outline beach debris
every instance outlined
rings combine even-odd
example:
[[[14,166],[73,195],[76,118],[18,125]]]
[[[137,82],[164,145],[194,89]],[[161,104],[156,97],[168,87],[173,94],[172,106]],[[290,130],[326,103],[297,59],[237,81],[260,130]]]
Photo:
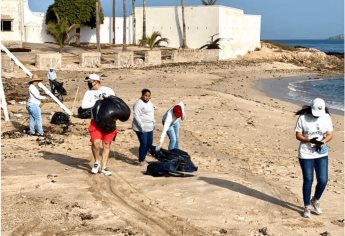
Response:
[[[94,218],[91,214],[81,213],[80,212],[79,217],[80,217],[82,221],[89,220],[95,219]]]
[[[2,133],[1,138],[4,139],[13,139],[20,138],[24,136],[24,134],[18,131],[14,130],[10,131],[7,131]]]
[[[36,139],[36,143],[37,142],[39,146],[45,145],[49,145],[54,146],[57,144],[61,144],[64,143],[64,139],[60,139],[54,138],[50,135],[46,135],[48,136],[41,136]]]
[[[331,234],[327,231],[324,232],[319,234],[322,236],[331,236]]]
[[[264,228],[259,229],[260,236],[269,236],[270,235],[269,231],[267,227],[262,227]]]
[[[129,229],[113,228],[107,227],[109,228],[105,228],[108,230],[113,232],[114,233],[123,235],[130,236],[136,235],[137,234]]]

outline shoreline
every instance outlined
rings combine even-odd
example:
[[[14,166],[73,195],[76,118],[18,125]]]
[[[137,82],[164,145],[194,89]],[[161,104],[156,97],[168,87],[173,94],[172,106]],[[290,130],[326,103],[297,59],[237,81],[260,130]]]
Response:
[[[344,140],[344,118],[334,114],[334,138],[330,144],[329,185],[322,198],[323,215],[313,215],[308,221],[300,217],[303,210],[302,176],[297,157],[298,142],[294,130],[296,118],[292,113],[297,110],[297,105],[273,98],[255,88],[255,82],[260,79],[271,78],[281,81],[286,77],[316,75],[321,71],[278,59],[273,49],[264,48],[249,55],[260,59],[244,59],[213,63],[195,63],[146,68],[100,69],[95,71],[102,76],[102,85],[108,86],[131,107],[139,97],[142,88],[149,88],[152,92],[152,99],[155,109],[155,118],[158,122],[168,107],[180,101],[185,102],[186,120],[181,122],[180,137],[180,148],[189,153],[194,164],[198,166],[198,171],[188,178],[165,177],[156,178],[144,174],[147,166],[138,166],[138,139],[131,127],[132,116],[127,122],[117,122],[118,135],[111,145],[108,167],[113,172],[113,176],[93,175],[89,172],[94,162],[87,128],[89,121],[71,117],[70,130],[65,134],[62,127],[50,123],[52,114],[61,110],[51,99],[42,103],[42,120],[47,137],[40,138],[30,136],[19,132],[28,126],[28,115],[24,104],[17,102],[8,106],[12,122],[6,126],[2,123],[3,132],[9,132],[2,139],[2,233],[6,235],[38,234],[83,235],[87,234],[108,235],[188,235],[192,236],[207,235],[256,235],[265,228],[269,235],[304,235],[307,230],[310,235],[317,235],[326,231],[333,235],[339,235],[343,232],[344,182],[343,168]],[[88,88],[84,82],[86,71],[59,70],[58,75],[68,93],[64,98],[64,104],[77,110]],[[6,92],[14,92],[17,98],[27,98],[27,80],[12,77],[4,79]],[[154,144],[158,143],[163,127],[159,121],[154,132]],[[46,71],[36,71],[42,78],[46,78]],[[156,161],[151,155],[146,156],[148,162]],[[161,148],[168,147],[167,138]],[[266,54],[272,59],[263,59]],[[319,64],[329,61],[328,57]],[[74,93],[79,86],[80,93]]]
[[[255,88],[272,98],[275,98],[280,100],[289,102],[293,104],[302,106],[309,104],[304,101],[296,96],[296,99],[288,95],[291,90],[289,88],[289,84],[295,82],[311,80],[317,80],[312,78],[316,75],[311,74],[309,75],[302,75],[298,76],[284,77],[277,79],[260,79],[255,82]],[[333,108],[329,108],[331,113],[339,115],[344,116],[344,111],[337,109]],[[328,79],[332,76],[322,76],[322,79]],[[343,76],[339,74],[334,76]]]

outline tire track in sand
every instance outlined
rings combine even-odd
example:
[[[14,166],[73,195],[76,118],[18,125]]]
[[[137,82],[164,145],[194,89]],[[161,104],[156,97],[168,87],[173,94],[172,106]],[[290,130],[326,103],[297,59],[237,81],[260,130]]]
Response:
[[[108,177],[97,175],[89,179],[90,189],[96,199],[101,201],[123,220],[133,227],[148,235],[159,235],[163,236],[168,235],[174,235],[205,236],[210,234],[202,229],[191,224],[188,220],[175,215],[171,212],[160,208],[156,202],[139,192],[134,188],[124,179],[119,175],[113,172],[113,175]]]

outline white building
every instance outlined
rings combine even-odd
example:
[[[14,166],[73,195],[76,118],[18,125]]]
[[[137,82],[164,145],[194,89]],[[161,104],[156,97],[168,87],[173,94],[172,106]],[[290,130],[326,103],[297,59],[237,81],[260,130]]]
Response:
[[[222,6],[213,5],[215,6],[185,6],[185,17],[187,30],[186,35],[188,48],[199,48],[210,41],[212,35],[221,38],[221,52],[220,59],[227,59],[242,55],[260,46],[260,34],[261,16],[244,14],[243,10]],[[7,45],[16,43],[29,42],[35,43],[54,42],[54,39],[50,35],[46,33],[45,18],[44,13],[32,12],[29,7],[28,0],[2,0],[1,13],[1,41]],[[181,7],[146,7],[146,30],[148,35],[155,31],[159,31],[163,36],[169,39],[169,47],[178,48],[182,46],[182,14]],[[100,43],[112,43],[112,17],[105,17],[100,29],[101,34]],[[82,27],[80,33],[80,42],[96,43],[95,28]],[[142,8],[138,7],[136,10],[136,34],[137,44],[142,35]],[[122,44],[123,24],[123,17],[116,17],[116,44]],[[126,18],[127,20],[127,43],[131,43],[133,37],[132,16]]]

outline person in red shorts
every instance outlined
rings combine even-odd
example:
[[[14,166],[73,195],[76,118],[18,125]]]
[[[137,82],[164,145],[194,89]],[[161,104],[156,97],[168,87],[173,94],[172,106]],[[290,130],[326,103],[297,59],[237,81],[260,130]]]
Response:
[[[91,173],[96,174],[100,172],[107,176],[112,175],[111,171],[107,167],[111,142],[114,140],[117,133],[117,129],[109,133],[104,133],[101,129],[97,127],[91,114],[91,120],[88,129],[90,136],[90,140],[92,144],[92,151],[95,162],[91,169]],[[81,106],[84,109],[92,108],[98,100],[99,100],[112,95],[115,96],[114,92],[111,88],[107,87],[101,85],[100,78],[97,74],[91,74],[83,81],[87,83],[89,90],[85,92]],[[102,153],[100,156],[101,143],[103,147]]]

